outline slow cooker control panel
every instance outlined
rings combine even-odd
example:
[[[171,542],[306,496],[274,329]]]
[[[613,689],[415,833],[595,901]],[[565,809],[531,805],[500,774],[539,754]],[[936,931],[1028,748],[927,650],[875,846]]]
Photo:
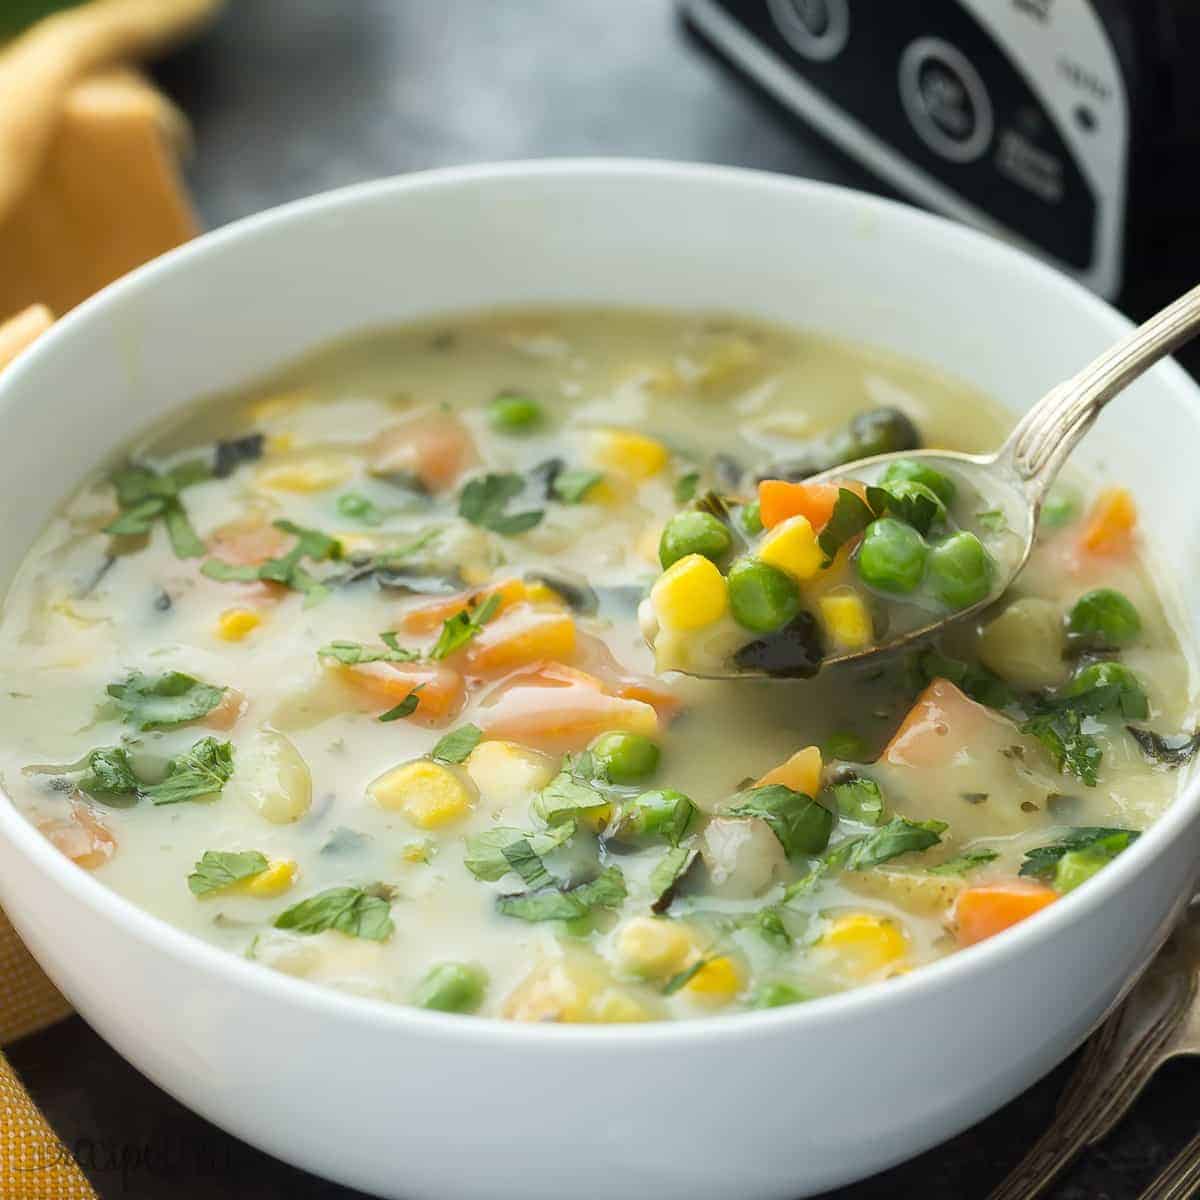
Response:
[[[849,153],[920,202],[1013,239],[1071,271],[1096,290],[1111,296],[1120,284],[1129,116],[1123,76],[1107,32],[1087,0],[924,0],[918,5],[862,0],[688,0],[688,17],[732,59]]]

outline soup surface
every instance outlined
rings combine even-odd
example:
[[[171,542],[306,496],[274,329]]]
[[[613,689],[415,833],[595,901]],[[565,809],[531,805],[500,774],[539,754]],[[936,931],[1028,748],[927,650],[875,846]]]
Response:
[[[718,521],[754,565],[764,542],[748,515],[760,477],[800,485],[831,453],[858,456],[864,431],[911,429],[910,443],[980,451],[1001,441],[1007,418],[983,396],[926,368],[853,345],[746,321],[632,311],[498,312],[373,334],[324,351],[242,394],[210,399],[146,436],[74,494],[31,550],[8,594],[0,627],[0,771],[18,808],[83,869],[163,919],[270,968],[386,1001],[539,1021],[646,1021],[785,1004],[893,976],[998,932],[1087,880],[1163,810],[1194,747],[1187,661],[1141,553],[1133,499],[1121,489],[1068,485],[1048,504],[1037,549],[1016,590],[943,643],[870,669],[835,669],[807,681],[705,680],[655,670],[637,615],[668,558],[662,533],[675,514],[711,492],[725,498]],[[852,607],[825,604],[831,576],[795,577],[797,609],[831,640],[854,636]],[[711,596],[685,586],[669,599],[679,626],[698,628]],[[843,541],[847,571],[862,548],[862,528]],[[722,554],[689,542],[687,552],[711,567]]]

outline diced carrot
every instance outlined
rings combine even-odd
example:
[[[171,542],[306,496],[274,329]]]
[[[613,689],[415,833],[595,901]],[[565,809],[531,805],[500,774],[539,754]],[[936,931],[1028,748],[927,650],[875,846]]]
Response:
[[[421,605],[403,614],[398,622],[402,630],[412,633],[431,633],[440,629],[444,621],[466,610],[476,608],[490,596],[497,595],[501,601],[498,613],[515,604],[527,599],[528,592],[527,585],[520,579],[508,579],[485,587]]]
[[[543,608],[522,602],[511,607],[488,623],[468,645],[463,657],[466,672],[471,675],[494,676],[541,661],[569,660],[576,649],[576,625],[568,613],[558,608]]]
[[[969,698],[951,682],[943,678],[936,678],[924,689],[884,750],[882,757],[889,764],[914,767],[943,767],[965,747],[985,724],[997,719],[985,708]]]
[[[482,709],[478,717],[479,723],[489,737],[516,741],[533,748],[553,752],[582,749],[595,737],[604,732],[619,730],[653,736],[658,732],[659,724],[654,708],[641,701],[608,695],[595,677],[557,663],[552,663],[508,681]]]
[[[840,486],[830,483],[809,483],[767,479],[759,482],[758,489],[760,516],[764,527],[769,529],[796,515],[804,515],[815,531],[819,531],[827,522],[833,511]]]
[[[37,827],[60,852],[84,869],[93,870],[105,864],[116,851],[117,841],[114,835],[93,813],[87,805],[77,802],[72,805],[71,817],[64,819],[52,819],[40,823]]]
[[[452,486],[463,471],[477,459],[474,443],[466,426],[453,413],[435,412],[415,417],[384,429],[373,440],[369,449],[371,471],[376,474],[406,474],[415,476],[428,491],[442,491]]]
[[[290,549],[294,539],[261,516],[240,519],[220,526],[209,535],[207,546],[209,553],[218,560],[234,565],[258,565],[270,559],[283,556]],[[275,603],[287,595],[287,588],[282,584],[270,581],[257,581],[238,585],[219,584],[224,590],[233,586],[247,602]]]
[[[442,726],[454,718],[462,709],[466,696],[465,684],[459,672],[444,664],[416,662],[409,663],[376,662],[352,666],[336,666],[329,668],[336,670],[359,690],[372,707],[390,708],[400,703],[417,688],[417,706],[409,720],[430,727]]]
[[[683,708],[683,701],[657,676],[626,670],[601,638],[581,632],[576,632],[576,652],[572,660],[573,665],[595,677],[604,691],[616,697],[641,701],[652,705],[661,721],[670,722]]]
[[[247,708],[247,699],[238,689],[227,687],[219,703],[197,723],[206,727],[223,731],[230,730]]]
[[[1126,488],[1114,487],[1105,489],[1098,495],[1087,518],[1080,540],[1081,547],[1088,552],[1101,555],[1115,555],[1127,552],[1132,542],[1132,535],[1137,519],[1136,505],[1130,492]]]
[[[816,796],[820,788],[822,765],[821,750],[815,746],[809,746],[797,752],[784,762],[768,772],[756,781],[755,786],[762,787],[780,784],[812,797]]]
[[[1058,893],[1046,885],[1031,879],[1014,878],[1008,880],[966,888],[959,895],[953,910],[957,939],[961,946],[972,945],[996,934],[1041,910],[1058,899]]]

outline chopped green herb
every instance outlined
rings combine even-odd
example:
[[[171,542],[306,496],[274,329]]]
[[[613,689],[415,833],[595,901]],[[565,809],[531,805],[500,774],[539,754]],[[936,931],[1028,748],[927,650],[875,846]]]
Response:
[[[736,794],[725,811],[730,815],[760,818],[769,825],[789,857],[819,854],[827,845],[834,823],[834,815],[811,797],[780,784],[774,784],[745,790]]]
[[[478,726],[468,723],[442,737],[435,745],[430,755],[433,759],[442,763],[457,764],[466,760],[481,740],[483,736],[482,731]]]
[[[699,481],[699,472],[691,471],[679,477],[676,481],[674,487],[674,498],[677,504],[684,504],[692,500],[696,493]]]
[[[440,660],[459,650],[476,637],[482,629],[498,612],[501,602],[500,596],[494,593],[488,596],[475,610],[463,609],[446,620],[438,639],[430,653],[431,659]]]
[[[676,846],[668,850],[655,866],[650,874],[649,881],[650,890],[653,897],[651,908],[654,913],[663,913],[669,908],[677,886],[696,861],[698,851],[686,847]]]
[[[565,820],[545,832],[525,833],[518,829],[506,827],[498,827],[467,836],[464,865],[477,879],[487,882],[497,881],[514,868],[505,850],[520,842],[525,842],[539,858],[543,858],[552,851],[566,844],[575,834],[576,826],[573,820]]]
[[[387,514],[367,496],[357,492],[347,492],[337,497],[336,506],[339,515],[372,526],[377,526],[383,523]]]
[[[1166,736],[1153,731],[1127,724],[1126,729],[1138,744],[1146,758],[1153,762],[1172,767],[1177,767],[1190,761],[1200,747],[1200,729],[1190,735]]]
[[[877,516],[891,516],[914,528],[923,536],[927,534],[936,520],[945,518],[946,510],[941,498],[927,485],[912,479],[894,479],[881,485],[867,488],[867,502]]]
[[[351,666],[382,661],[387,662],[405,662],[412,661],[420,657],[418,653],[395,645],[386,645],[381,649],[369,647],[362,644],[348,641],[334,641],[320,648],[317,652],[319,657],[333,659],[344,665]]]
[[[174,671],[155,676],[148,676],[140,672],[131,673],[122,683],[107,685],[107,694],[115,701],[124,721],[140,730],[169,728],[204,717],[220,703],[227,689],[204,683],[185,673]]]
[[[987,864],[998,858],[999,854],[996,850],[988,848],[980,848],[967,851],[938,865],[927,869],[933,874],[962,876],[976,868]]]
[[[423,683],[415,686],[398,704],[379,715],[378,720],[385,723],[409,717],[417,710],[419,702],[419,693],[424,687]]]
[[[787,982],[776,981],[765,983],[756,988],[749,999],[750,1008],[763,1009],[785,1006],[806,1001],[810,996]]]
[[[206,851],[195,865],[195,871],[186,878],[189,888],[194,895],[199,896],[223,889],[241,880],[250,878],[265,871],[268,866],[268,859],[260,851],[240,851],[236,852]]]
[[[323,891],[285,910],[273,923],[276,928],[307,934],[315,934],[333,929],[348,936],[377,941],[386,941],[395,928],[390,916],[390,904],[382,893],[387,891],[378,885],[367,890],[350,886],[338,886]]]
[[[460,495],[458,514],[468,521],[503,535],[514,536],[535,527],[545,514],[542,510],[532,510],[515,513],[507,512],[508,504],[525,490],[525,480],[521,475],[513,473],[489,473],[468,481]]]
[[[233,774],[233,750],[230,741],[221,742],[210,735],[196,742],[186,754],[171,760],[165,777],[160,783],[144,788],[144,793],[156,806],[210,798],[220,793],[224,785]]]
[[[572,921],[590,915],[595,908],[616,908],[623,902],[627,894],[623,876],[618,866],[610,866],[593,880],[568,891],[547,888],[537,891],[497,897],[496,908],[499,913],[531,922],[554,920]]]
[[[862,533],[875,518],[872,509],[857,493],[846,488],[840,488],[834,508],[819,537],[819,544],[826,557],[827,563],[832,561],[843,544]]]
[[[1104,854],[1110,859],[1128,847],[1140,836],[1139,831],[1114,827],[1080,827],[1072,830],[1054,843],[1028,851],[1020,869],[1020,875],[1046,879],[1053,878],[1062,858],[1072,852],[1086,850]]]
[[[794,939],[784,923],[783,914],[777,906],[767,906],[754,913],[746,925],[753,929],[770,945],[780,951],[786,951],[792,947]]]
[[[589,469],[577,468],[561,470],[555,477],[550,489],[553,497],[563,503],[573,504],[582,502],[593,488],[603,480],[603,473]]]
[[[1037,739],[1047,751],[1058,770],[1077,776],[1086,786],[1095,787],[1098,781],[1098,771],[1102,758],[1102,750],[1096,737],[1082,731],[1080,712],[1075,708],[1063,708],[1055,711],[1041,713],[1032,717],[1020,726],[1021,731]]]
[[[836,802],[836,807],[839,814],[849,819],[870,825],[878,825],[882,819],[884,811],[884,803],[881,789],[876,781],[867,777],[855,776],[832,785],[830,789]]]
[[[1016,703],[1016,697],[1011,688],[997,676],[980,664],[969,664],[949,657],[931,648],[919,654],[912,662],[915,686],[923,687],[937,678],[944,678],[955,684],[969,697],[990,708],[1003,709]]]
[[[586,756],[580,755],[566,763],[563,768],[540,792],[533,802],[532,811],[538,819],[549,825],[581,812],[602,807],[610,802],[608,796],[593,786],[594,768],[590,755]]]
[[[557,880],[547,869],[540,856],[536,853],[528,839],[522,838],[503,847],[501,852],[512,870],[519,875],[528,888],[532,890],[557,886]]]
[[[198,557],[205,552],[205,545],[192,528],[179,495],[185,488],[210,478],[212,473],[208,464],[193,459],[161,473],[149,466],[135,465],[121,469],[113,475],[111,481],[116,489],[120,515],[103,530],[114,535],[140,535],[149,533],[156,521],[162,519],[176,556],[180,558]]]
[[[82,772],[75,785],[79,789],[98,801],[112,806],[125,806],[136,802],[140,796],[141,784],[133,769],[127,749],[123,746],[95,748],[74,763],[62,765],[31,765],[24,768],[25,774],[68,775]]]
[[[988,532],[998,534],[1006,531],[1009,527],[1004,513],[998,509],[977,512],[974,518],[981,528]]]

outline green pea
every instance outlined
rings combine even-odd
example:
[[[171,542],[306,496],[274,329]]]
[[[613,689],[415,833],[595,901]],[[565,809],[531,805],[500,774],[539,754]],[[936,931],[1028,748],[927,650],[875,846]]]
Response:
[[[762,984],[755,988],[749,999],[749,1007],[756,1009],[764,1009],[785,1006],[805,1001],[810,998],[806,993],[786,982],[776,981]]]
[[[489,403],[487,411],[488,418],[493,428],[500,432],[512,434],[528,432],[543,422],[544,414],[541,405],[535,400],[525,395],[516,393],[501,393]]]
[[[616,827],[616,837],[661,837],[676,846],[686,833],[698,809],[688,796],[674,789],[662,789],[643,793],[622,807]]]
[[[1087,593],[1077,600],[1068,617],[1068,633],[1070,637],[1103,648],[1115,648],[1132,642],[1141,631],[1142,625],[1138,611],[1125,595],[1111,588],[1100,588]]]
[[[920,583],[929,549],[920,534],[912,527],[893,518],[882,518],[871,523],[867,528],[856,556],[858,573],[865,583],[879,591],[894,594],[911,593]]]
[[[930,466],[914,459],[902,459],[890,464],[881,478],[881,482],[910,481],[922,484],[930,489],[948,506],[952,503],[956,494],[956,486],[953,480]]]
[[[855,733],[844,731],[837,731],[829,736],[822,747],[822,755],[826,760],[835,759],[849,762],[864,763],[872,760],[871,752],[865,740]]]
[[[452,962],[437,964],[427,973],[418,986],[413,997],[413,1004],[418,1007],[442,1012],[465,1013],[475,1012],[482,1001],[488,980],[487,972],[477,966]]]
[[[770,633],[786,625],[797,616],[800,610],[800,595],[798,587],[791,577],[771,565],[752,558],[743,558],[734,564],[727,575],[730,607],[735,620],[745,628],[758,633]]]
[[[1096,662],[1080,667],[1069,682],[1064,695],[1070,698],[1081,698],[1087,711],[1097,715],[1114,710],[1126,719],[1146,719],[1149,715],[1149,706],[1144,687],[1135,673],[1123,664],[1116,662]]]
[[[656,743],[643,735],[618,731],[613,731],[600,736],[589,747],[593,759],[603,772],[609,782],[620,785],[635,783],[651,775],[658,767],[661,751]]]
[[[1061,528],[1075,519],[1078,515],[1079,505],[1077,497],[1071,492],[1055,488],[1047,497],[1043,504],[1039,519],[1042,526],[1052,529]]]
[[[1062,856],[1056,867],[1053,883],[1055,890],[1061,893],[1069,892],[1088,880],[1116,856],[1097,848],[1089,847],[1068,852]]]
[[[739,520],[744,531],[750,536],[755,536],[763,531],[764,526],[761,517],[761,508],[758,500],[754,500],[742,507],[739,511]]]
[[[659,546],[659,556],[662,567],[667,569],[675,562],[691,554],[699,554],[714,561],[724,556],[732,546],[732,537],[728,529],[718,518],[707,512],[686,511],[675,514],[666,525],[661,536]]]
[[[960,531],[948,537],[933,547],[928,556],[928,573],[932,591],[946,606],[954,610],[966,608],[984,599],[991,589],[994,568],[992,559],[976,535],[968,531]]]

